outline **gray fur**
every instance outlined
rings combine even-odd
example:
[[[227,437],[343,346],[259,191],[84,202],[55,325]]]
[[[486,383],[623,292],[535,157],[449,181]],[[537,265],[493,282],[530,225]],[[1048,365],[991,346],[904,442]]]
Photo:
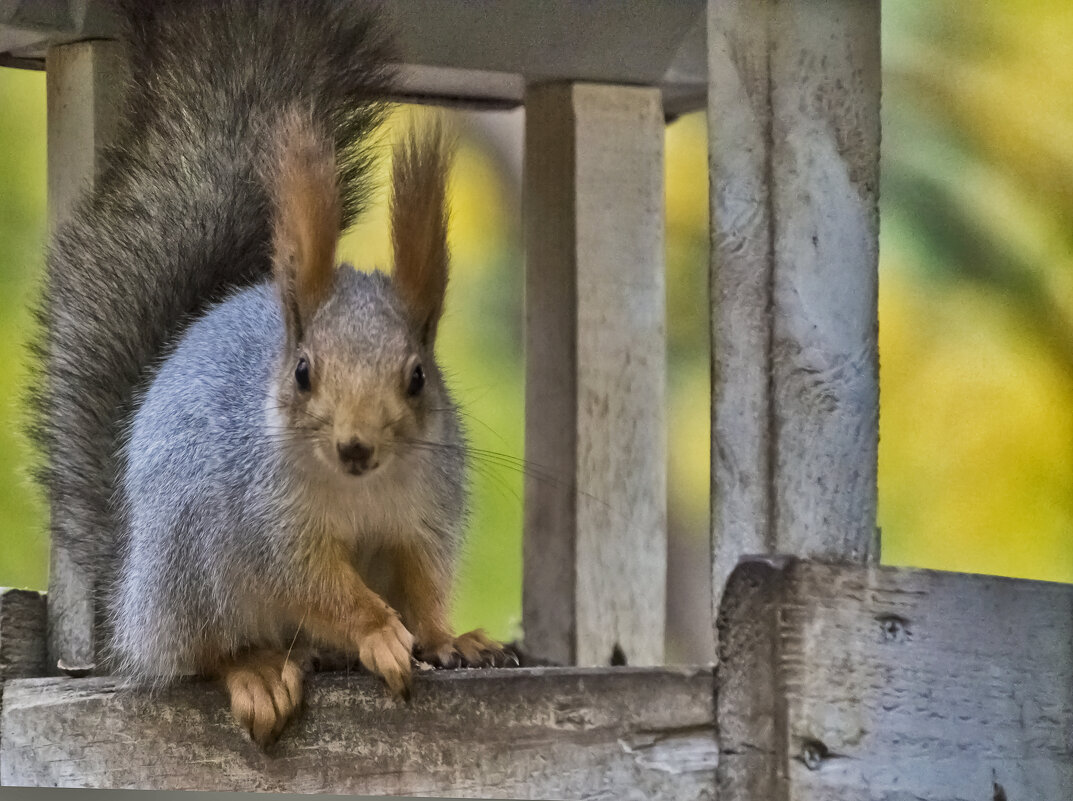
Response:
[[[188,323],[237,289],[258,284],[270,273],[271,211],[262,164],[277,121],[290,109],[306,110],[336,147],[344,224],[358,213],[369,192],[370,137],[384,113],[380,98],[391,79],[391,51],[366,4],[328,0],[128,0],[116,4],[125,19],[131,78],[116,144],[104,154],[100,179],[50,245],[36,353],[46,372],[35,384],[33,434],[43,458],[38,473],[50,499],[52,536],[91,573],[98,588],[108,587],[117,553],[127,554],[111,608],[120,631],[116,642],[128,668],[169,673],[182,669],[184,638],[206,635],[246,587],[220,584],[220,573],[242,562],[248,579],[285,536],[281,513],[291,475],[275,440],[265,436],[253,407],[263,402],[270,363],[282,366],[276,313],[264,286],[235,296],[195,323],[164,366],[133,423],[131,454],[138,456],[122,484],[121,433],[149,372]],[[434,525],[453,538],[460,515],[461,438],[437,452],[437,478],[437,504],[446,510]],[[396,330],[388,284],[381,277],[346,285],[369,315],[364,326]],[[234,645],[243,635],[240,622],[210,635]],[[116,542],[120,508],[129,512],[129,540]],[[149,658],[165,632],[176,639],[171,651]],[[267,593],[279,577],[262,575]]]
[[[352,546],[367,582],[391,599],[390,565],[375,560],[379,547],[410,536],[427,536],[448,560],[454,552],[464,518],[464,452],[457,414],[431,358],[426,355],[428,382],[420,402],[426,412],[421,439],[443,444],[433,449],[400,446],[390,463],[364,477],[348,476],[313,455],[317,433],[287,424],[284,397],[293,382],[293,359],[284,350],[285,333],[276,289],[266,284],[240,292],[194,323],[162,366],[134,417],[121,489],[128,532],[112,610],[117,668],[138,676],[166,677],[201,669],[201,654],[228,656],[250,645],[288,648],[302,621],[282,618],[271,602],[313,578],[305,573],[304,536],[323,526]],[[364,274],[344,266],[337,270],[335,292],[310,325],[309,348],[331,351],[349,386],[363,384],[377,398],[399,392],[399,367],[417,347],[389,280],[382,273]]]

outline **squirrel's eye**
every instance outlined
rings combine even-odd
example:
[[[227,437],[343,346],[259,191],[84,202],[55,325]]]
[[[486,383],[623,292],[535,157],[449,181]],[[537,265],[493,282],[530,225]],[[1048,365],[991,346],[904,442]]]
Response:
[[[309,391],[311,387],[309,369],[309,364],[306,358],[300,357],[295,370],[295,379],[298,386],[302,391]]]
[[[420,364],[416,364],[412,370],[407,389],[407,395],[410,397],[416,397],[422,390],[425,383],[425,377],[423,369]]]

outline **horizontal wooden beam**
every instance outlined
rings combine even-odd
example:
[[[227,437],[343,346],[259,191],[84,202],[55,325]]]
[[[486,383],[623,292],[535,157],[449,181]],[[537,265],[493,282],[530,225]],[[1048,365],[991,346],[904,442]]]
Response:
[[[835,801],[855,799],[953,801],[957,799],[1069,799],[1073,782],[1073,586],[929,571],[766,560],[740,564],[728,583],[719,620],[721,663],[717,678],[717,713],[721,753],[718,773],[719,801]]]
[[[19,680],[5,686],[1,736],[0,782],[4,785],[433,796],[516,799],[711,799],[716,761],[711,670],[625,669],[525,669],[445,672],[417,676],[410,705],[390,699],[379,681],[359,674],[318,674],[309,681],[305,711],[266,756],[233,723],[222,691],[214,684],[192,682],[149,695],[101,678]]]
[[[661,87],[666,111],[671,115],[703,107],[706,87],[704,0],[678,0],[674,4],[637,0],[624,5],[620,0],[590,0],[582,5],[571,0],[544,0],[538,4],[525,0],[386,0],[380,5],[396,27],[404,66],[402,98],[495,107],[522,103],[525,84],[568,80]],[[38,66],[48,46],[114,36],[116,24],[105,0],[25,0],[0,4],[0,64]]]

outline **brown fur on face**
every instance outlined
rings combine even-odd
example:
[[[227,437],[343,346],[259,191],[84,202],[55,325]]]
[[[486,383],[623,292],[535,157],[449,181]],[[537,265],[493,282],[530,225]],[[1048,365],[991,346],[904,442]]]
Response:
[[[404,395],[409,367],[420,360],[401,330],[394,332],[395,337],[385,339],[376,359],[360,362],[339,345],[339,332],[322,325],[324,321],[319,318],[310,328],[300,350],[311,361],[312,391],[303,394],[294,387],[291,362],[283,367],[281,399],[291,409],[291,425],[309,431],[309,441],[324,465],[338,471],[343,469],[336,450],[337,446],[357,439],[375,452],[369,468],[390,466],[395,452],[405,448],[405,440],[427,436],[427,406],[442,402],[439,388],[431,377],[421,398],[409,399]],[[427,368],[431,375],[435,368],[430,362]]]
[[[349,269],[338,270],[333,263],[340,222],[331,146],[316,139],[305,119],[296,114],[286,123],[277,148],[276,215],[274,222],[274,265],[286,324],[288,351],[281,365],[279,402],[292,410],[292,424],[315,433],[318,454],[328,463],[340,468],[338,450],[354,443],[374,452],[367,462],[373,468],[392,456],[397,440],[432,434],[423,430],[427,396],[438,406],[439,378],[432,357],[435,334],[443,307],[448,276],[446,183],[451,151],[439,122],[405,136],[395,148],[391,205],[392,235],[396,264],[390,282],[365,281],[360,292]],[[404,394],[414,364],[423,368],[428,386],[421,397],[409,399]],[[311,391],[297,392],[292,374],[298,357],[307,361]],[[374,311],[368,305],[374,297],[382,300]]]
[[[447,283],[449,255],[447,241],[449,214],[446,197],[446,182],[451,160],[451,147],[438,121],[419,134],[413,130],[396,147],[394,152],[391,209],[391,232],[395,263],[393,279],[398,293],[406,305],[421,343],[428,348],[432,345],[443,307]]]
[[[284,311],[289,345],[294,346],[302,340],[304,328],[331,290],[335,266],[335,253],[339,235],[341,217],[336,162],[331,143],[317,135],[315,126],[299,112],[292,112],[281,126],[273,155],[274,163],[270,173],[274,177],[273,258],[274,275]]]

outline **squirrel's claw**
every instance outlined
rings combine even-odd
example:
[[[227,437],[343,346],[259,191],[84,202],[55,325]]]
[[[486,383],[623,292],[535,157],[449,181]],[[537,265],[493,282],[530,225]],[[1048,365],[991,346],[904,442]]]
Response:
[[[413,637],[397,617],[391,616],[378,628],[374,629],[363,636],[359,648],[359,658],[364,667],[382,677],[393,695],[408,700],[411,676],[411,654],[413,647]]]
[[[437,646],[417,649],[417,658],[439,669],[498,667],[510,667],[519,665],[518,657],[512,650],[487,636],[481,628],[458,636]]]
[[[456,669],[462,666],[462,658],[455,648],[453,639],[449,639],[437,645],[426,647],[419,646],[415,651],[415,658],[437,669]]]
[[[520,667],[521,663],[518,653],[514,649],[509,646],[504,645],[502,649],[499,653],[499,657],[501,661],[496,664],[497,667]]]
[[[304,679],[307,663],[304,658],[293,658],[286,654],[269,651],[255,651],[223,668],[221,674],[230,697],[232,714],[236,720],[259,746],[265,748],[277,740],[283,729],[301,704]]]

